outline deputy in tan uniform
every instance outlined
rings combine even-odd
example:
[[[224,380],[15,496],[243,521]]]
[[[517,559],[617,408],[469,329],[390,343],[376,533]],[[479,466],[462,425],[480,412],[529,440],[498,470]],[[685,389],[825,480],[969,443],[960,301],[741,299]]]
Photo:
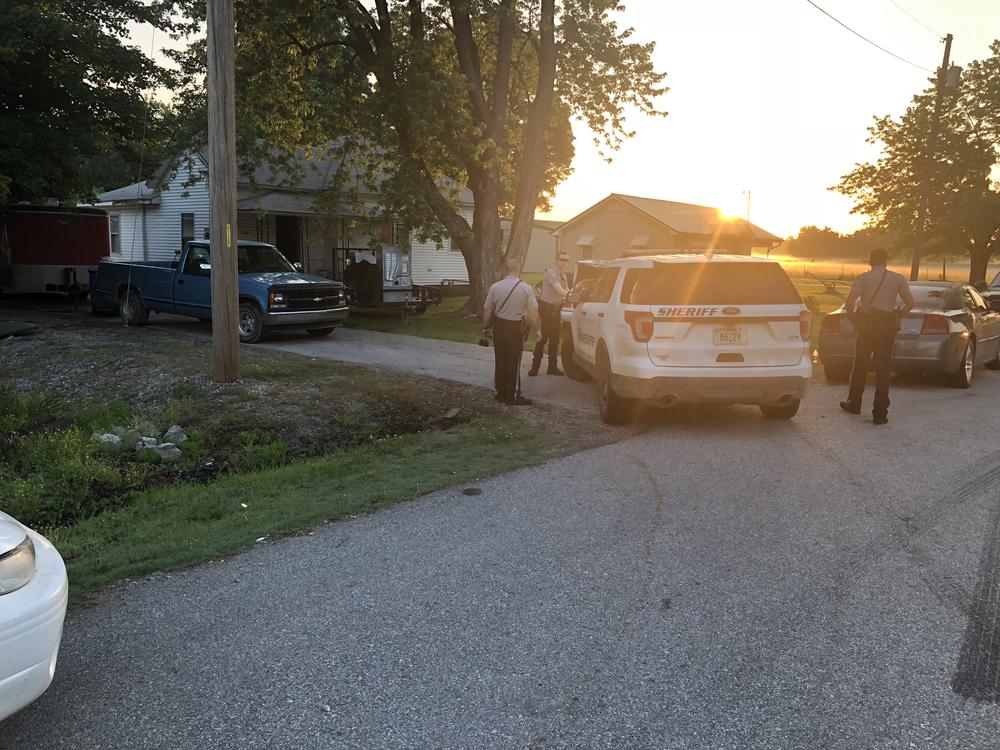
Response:
[[[873,424],[882,425],[888,423],[889,392],[892,356],[899,319],[913,307],[913,298],[907,281],[902,275],[887,270],[888,254],[883,248],[875,248],[870,255],[871,270],[860,275],[855,280],[844,306],[857,332],[848,399],[839,403],[841,408],[850,413],[860,414],[869,358],[874,360],[876,384],[873,408]],[[897,299],[902,300],[902,306],[897,308]]]
[[[538,328],[538,305],[531,287],[520,279],[521,263],[514,259],[507,259],[505,263],[507,276],[491,286],[484,305],[483,328],[484,336],[492,326],[495,355],[495,376],[496,400],[512,405],[527,405],[533,402],[525,397],[520,394],[519,371],[524,344],[524,326],[526,320],[534,329]]]
[[[538,374],[546,344],[548,344],[548,363],[547,374],[559,376],[565,374],[558,368],[557,359],[561,326],[561,312],[563,299],[568,295],[568,281],[566,272],[569,256],[565,250],[559,250],[556,255],[556,265],[547,269],[543,274],[541,299],[539,303],[540,333],[533,354],[533,362],[528,374],[533,377]]]

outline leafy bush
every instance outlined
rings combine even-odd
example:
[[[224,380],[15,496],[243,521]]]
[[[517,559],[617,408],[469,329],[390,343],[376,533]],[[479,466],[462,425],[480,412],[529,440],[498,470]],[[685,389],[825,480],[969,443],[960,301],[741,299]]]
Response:
[[[49,432],[36,432],[21,437],[14,445],[9,455],[0,460],[0,496],[5,510],[25,524],[43,529],[75,522],[121,504],[115,500],[125,480],[122,472],[106,463],[97,453],[96,446],[79,427]]]
[[[280,439],[274,439],[261,430],[254,430],[243,431],[236,436],[234,449],[229,456],[229,462],[234,472],[246,472],[269,468],[273,468],[283,465],[286,461],[288,453],[288,445]]]

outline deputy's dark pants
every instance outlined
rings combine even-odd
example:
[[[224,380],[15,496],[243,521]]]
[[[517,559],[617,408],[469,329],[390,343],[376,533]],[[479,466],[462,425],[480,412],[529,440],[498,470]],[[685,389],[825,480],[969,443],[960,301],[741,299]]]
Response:
[[[512,321],[500,318],[493,318],[493,336],[495,352],[495,385],[497,393],[501,400],[509,400],[514,399],[524,342],[522,328],[522,320]]]
[[[559,345],[561,322],[561,306],[540,302],[539,306],[540,326],[540,334],[533,353],[533,367],[537,368],[541,362],[546,344],[548,345],[548,358],[550,367],[555,367],[557,363],[557,357]]]
[[[876,375],[876,384],[873,408],[873,416],[878,417],[886,417],[890,403],[889,392],[891,373],[891,363],[896,333],[896,314],[892,312],[875,311],[866,315],[859,314],[856,321],[857,333],[848,399],[852,403],[860,405],[864,393],[867,368],[870,357],[873,361]]]

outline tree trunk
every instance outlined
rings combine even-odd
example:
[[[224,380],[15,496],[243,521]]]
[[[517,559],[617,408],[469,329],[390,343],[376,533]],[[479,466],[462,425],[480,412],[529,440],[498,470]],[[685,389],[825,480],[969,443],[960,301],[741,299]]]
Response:
[[[985,281],[989,262],[994,250],[993,246],[985,242],[977,243],[972,247],[970,257],[970,263],[969,284],[974,284],[979,281]]]
[[[530,109],[523,150],[520,157],[520,175],[516,191],[515,205],[507,254],[522,262],[526,256],[534,225],[534,215],[547,156],[546,136],[554,95],[556,64],[554,33],[554,0],[542,0],[539,27],[539,69],[534,99]]]

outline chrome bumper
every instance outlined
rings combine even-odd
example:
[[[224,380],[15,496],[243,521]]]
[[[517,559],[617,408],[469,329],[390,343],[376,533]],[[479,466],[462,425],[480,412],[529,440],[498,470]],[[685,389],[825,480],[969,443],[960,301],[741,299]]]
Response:
[[[345,306],[321,310],[303,311],[276,311],[263,314],[263,322],[266,327],[293,326],[302,327],[306,326],[315,327],[331,327],[341,324],[348,316],[349,307]]]

